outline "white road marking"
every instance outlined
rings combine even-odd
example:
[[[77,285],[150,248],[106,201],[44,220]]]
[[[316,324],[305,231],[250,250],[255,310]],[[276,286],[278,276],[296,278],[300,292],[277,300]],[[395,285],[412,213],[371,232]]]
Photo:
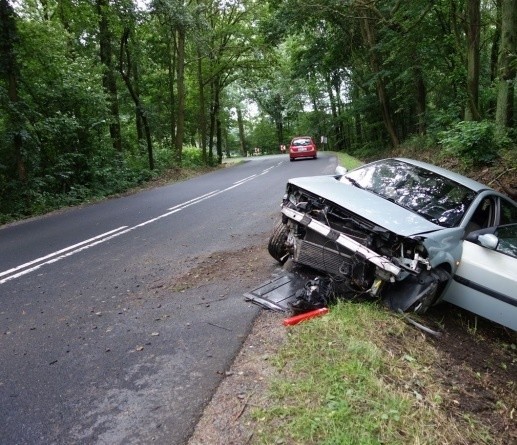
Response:
[[[129,230],[122,230],[125,229],[129,226],[123,226],[111,231],[101,234],[89,239],[49,254],[0,273],[0,277],[7,275],[10,275],[6,278],[0,280],[0,284],[23,275],[30,272],[38,269],[43,265],[53,263],[59,259],[64,258],[82,250],[101,243],[128,231]],[[40,262],[40,264],[30,268],[29,267]],[[25,270],[15,274],[13,273],[23,269]]]
[[[6,276],[0,280],[0,284],[22,276],[39,269],[44,265],[51,264],[87,249],[144,226],[171,215],[193,205],[233,189],[264,174],[268,173],[274,166],[262,171],[259,175],[255,174],[235,182],[230,186],[222,190],[215,190],[180,204],[178,204],[168,209],[169,211],[156,217],[143,222],[132,227],[124,226],[118,228],[65,248],[10,269],[0,273],[0,277]]]
[[[257,175],[255,174],[240,180],[233,183],[234,185],[238,185],[242,183],[243,183],[255,178]]]
[[[216,190],[203,195],[197,197],[185,202],[172,207],[167,210],[172,210],[177,208],[185,206],[188,204],[197,202],[201,200],[206,197],[209,197],[214,194],[218,192],[220,190]]]

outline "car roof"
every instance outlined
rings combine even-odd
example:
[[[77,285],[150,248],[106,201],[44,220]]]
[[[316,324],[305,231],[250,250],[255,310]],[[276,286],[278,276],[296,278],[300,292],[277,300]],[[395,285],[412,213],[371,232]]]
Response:
[[[443,176],[456,182],[466,187],[471,189],[477,193],[484,190],[494,190],[486,185],[460,174],[441,167],[436,166],[425,162],[406,158],[391,158],[397,160],[411,164],[428,170]]]

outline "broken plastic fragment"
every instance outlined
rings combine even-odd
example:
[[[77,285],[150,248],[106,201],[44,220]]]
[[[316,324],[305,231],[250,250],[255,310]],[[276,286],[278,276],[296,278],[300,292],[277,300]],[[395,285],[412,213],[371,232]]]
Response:
[[[305,320],[319,316],[327,314],[329,311],[329,309],[325,307],[321,308],[301,314],[285,319],[284,318],[283,325],[286,326],[290,326],[295,325]]]

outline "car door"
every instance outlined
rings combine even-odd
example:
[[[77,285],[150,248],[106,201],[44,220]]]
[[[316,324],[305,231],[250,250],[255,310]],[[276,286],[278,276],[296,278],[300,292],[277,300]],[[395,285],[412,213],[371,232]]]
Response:
[[[463,250],[461,260],[451,283],[444,296],[444,300],[517,331],[517,223],[502,226],[479,230],[470,233],[463,242]]]

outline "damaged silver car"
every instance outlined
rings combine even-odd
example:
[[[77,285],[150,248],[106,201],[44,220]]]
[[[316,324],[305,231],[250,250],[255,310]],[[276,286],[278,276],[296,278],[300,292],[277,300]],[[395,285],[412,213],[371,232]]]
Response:
[[[343,169],[335,175],[295,178],[288,181],[282,204],[282,219],[274,229],[268,244],[269,253],[282,264],[289,258],[328,276],[336,283],[349,290],[381,299],[394,310],[411,311],[422,313],[445,297],[454,304],[455,296],[448,293],[454,280],[462,258],[465,243],[477,243],[477,230],[482,235],[484,229],[517,223],[517,204],[504,195],[480,183],[442,168],[410,159],[392,158],[368,164],[349,172]],[[511,311],[509,323],[496,315],[478,314],[517,329],[517,258],[507,252],[517,252],[517,244],[514,251],[510,247],[500,254],[508,256],[506,278],[488,278],[498,268],[493,265],[476,269],[476,277],[461,277],[463,302],[471,291],[505,302],[502,311]],[[506,280],[503,290],[493,289],[501,280]],[[485,289],[485,282],[496,283]],[[471,310],[466,302],[462,307]]]

